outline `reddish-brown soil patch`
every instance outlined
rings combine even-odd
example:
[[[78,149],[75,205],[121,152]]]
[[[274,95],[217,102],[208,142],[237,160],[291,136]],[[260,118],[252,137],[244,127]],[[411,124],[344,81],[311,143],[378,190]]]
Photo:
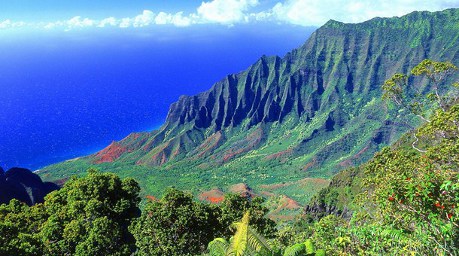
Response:
[[[339,163],[339,166],[344,167],[348,167],[353,165],[353,161],[356,160],[358,160],[362,154],[369,150],[369,148],[371,147],[367,146],[362,149],[356,154],[348,159],[345,160]]]
[[[292,199],[284,195],[283,195],[279,202],[279,206],[278,209],[288,209],[292,210],[293,209],[297,209],[301,208],[301,205],[299,203]]]
[[[269,155],[265,157],[266,160],[270,160],[277,159],[284,160],[293,154],[293,149],[288,149],[283,151],[282,151]]]
[[[231,159],[237,156],[238,155],[242,154],[249,151],[247,148],[241,148],[243,149],[232,150],[234,149],[229,150],[223,157],[223,161],[226,162]]]
[[[151,158],[151,163],[155,165],[161,165],[165,164],[168,160],[168,157],[167,152],[168,152],[171,145],[170,146],[170,141],[160,146],[161,147],[158,151],[158,152],[152,155]]]
[[[299,203],[294,200],[290,198],[286,197],[286,202],[284,207],[288,209],[298,209],[302,207]]]
[[[220,130],[206,139],[195,151],[196,152],[197,152],[196,158],[200,158],[211,153],[213,150],[217,148],[222,144],[223,140],[223,136]]]
[[[269,197],[275,196],[276,194],[266,191],[261,191],[260,193],[262,196]]]
[[[327,186],[329,184],[329,180],[318,178],[306,178],[298,181],[297,183],[301,185],[306,185],[311,184],[311,183],[320,185],[325,186]]]
[[[230,192],[233,193],[239,194],[245,197],[251,197],[255,196],[252,189],[246,184],[244,183],[237,183],[239,184],[232,185],[229,189]]]
[[[216,204],[221,203],[224,199],[224,194],[221,190],[217,189],[211,189],[213,190],[206,191],[200,194],[198,197],[200,200],[205,201]]]
[[[317,161],[314,157],[313,161],[310,162],[305,165],[302,170],[305,171],[306,171],[311,168],[315,166],[317,163]]]
[[[120,143],[113,141],[109,146],[95,154],[95,159],[93,163],[98,164],[106,162],[112,162],[117,159],[123,154],[127,152],[127,148],[121,145]]]
[[[151,201],[155,201],[153,202],[158,201],[159,201],[157,198],[151,195],[147,195],[146,198]]]
[[[302,208],[302,207],[299,203],[285,195],[281,195],[280,200],[279,198],[278,204],[275,210],[271,211],[268,215],[268,217],[276,221],[281,220],[285,220],[290,221],[288,220],[292,220],[296,217],[293,215],[288,215],[282,214],[282,211],[285,210],[292,211],[297,210]]]
[[[141,135],[141,133],[133,133],[129,134],[126,138],[126,139],[130,139],[134,140],[138,139]]]

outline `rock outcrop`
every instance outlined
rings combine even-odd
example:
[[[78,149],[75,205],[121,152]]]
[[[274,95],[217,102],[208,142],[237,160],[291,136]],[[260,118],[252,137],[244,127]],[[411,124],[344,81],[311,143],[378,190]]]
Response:
[[[49,182],[42,182],[41,178],[27,169],[19,168],[12,168],[5,172],[1,167],[0,170],[0,203],[8,203],[12,199],[16,199],[30,205],[43,202],[45,196],[49,193],[60,188],[56,184]]]

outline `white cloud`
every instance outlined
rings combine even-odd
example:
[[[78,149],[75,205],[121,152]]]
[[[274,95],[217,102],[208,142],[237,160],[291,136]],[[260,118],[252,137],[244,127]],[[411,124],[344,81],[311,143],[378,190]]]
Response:
[[[0,21],[0,29],[4,29],[15,28],[23,27],[27,25],[27,23],[23,22],[15,22],[11,21],[13,20],[7,19],[3,21]]]
[[[10,28],[12,25],[12,21],[8,19],[6,20],[5,20],[1,22],[0,23],[0,28],[4,29],[6,28]]]
[[[190,15],[189,17],[183,16],[183,12],[178,12],[172,17],[171,24],[172,24],[179,27],[185,27],[190,25],[196,22],[197,17],[194,15]]]
[[[84,18],[84,19],[80,16],[76,16],[67,21],[67,24],[69,29],[74,28],[90,27],[95,25],[96,23],[97,22],[88,18]]]
[[[129,18],[124,18],[120,20],[120,22],[119,27],[121,28],[125,28],[130,27],[131,23],[131,19]]]
[[[155,24],[161,25],[166,24],[169,22],[170,18],[171,15],[164,12],[160,12],[156,17],[155,20]]]
[[[197,13],[202,20],[200,22],[208,22],[217,23],[230,24],[247,21],[247,18],[251,15],[246,12],[252,7],[256,7],[259,3],[258,0],[214,0],[210,2],[202,2],[201,6],[197,8]]]
[[[169,14],[164,12],[160,12],[155,18],[155,24],[158,25],[172,24],[179,27],[183,27],[188,26],[197,22],[197,17],[194,15],[187,16],[183,16],[183,12],[179,12],[175,14]]]
[[[273,16],[273,12],[271,11],[265,12],[267,11],[261,11],[263,12],[256,13],[252,13],[250,14],[249,19],[252,19],[256,21],[263,21],[272,20]]]
[[[203,2],[197,7],[195,12],[186,14],[182,12],[172,13],[160,12],[156,14],[150,10],[145,10],[138,15],[131,17],[123,17],[119,18],[109,17],[98,20],[77,16],[63,21],[27,23],[19,21],[6,20],[0,21],[0,29],[9,29],[21,27],[26,27],[46,29],[62,29],[66,31],[75,29],[115,27],[124,28],[138,28],[159,25],[172,25],[180,27],[184,27],[196,24],[206,24],[210,23],[226,25],[233,25],[238,23],[257,22],[282,22],[306,26],[320,26],[330,19],[346,22],[361,22],[376,17],[382,17],[401,16],[415,10],[423,10],[436,11],[459,6],[459,1],[453,0],[395,0],[391,1],[383,0],[350,0],[346,1],[338,0],[284,0],[270,6],[260,4],[259,0],[212,0]]]
[[[347,1],[335,0],[288,0],[283,3],[279,2],[271,10],[272,14],[279,20],[290,23],[307,26],[314,25],[321,25],[330,19],[351,23],[360,22],[376,17],[384,17],[401,16],[416,10],[426,10],[435,11],[444,9],[448,7],[459,7],[458,1],[444,0],[428,1],[420,0],[395,0],[391,1],[383,0],[351,0]]]
[[[102,20],[98,23],[97,27],[116,26],[117,26],[119,22],[116,18],[112,17],[108,17],[110,18],[106,18]]]
[[[135,17],[133,22],[133,26],[136,27],[143,27],[151,25],[154,21],[155,19],[155,15],[152,11],[148,10],[144,10],[143,13]]]

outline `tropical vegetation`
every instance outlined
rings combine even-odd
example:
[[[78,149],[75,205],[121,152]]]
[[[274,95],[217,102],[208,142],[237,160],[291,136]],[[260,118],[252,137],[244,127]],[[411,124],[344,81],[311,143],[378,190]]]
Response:
[[[320,191],[311,201],[309,210],[294,223],[277,225],[265,216],[268,212],[262,198],[249,195],[228,194],[220,204],[205,203],[195,199],[191,193],[169,188],[161,199],[151,197],[141,202],[139,184],[131,178],[122,179],[114,174],[90,169],[84,177],[72,177],[62,188],[47,195],[44,202],[30,206],[16,200],[0,206],[0,255],[250,255],[457,255],[459,248],[459,109],[456,93],[447,85],[455,83],[442,83],[434,86],[434,96],[425,93],[425,100],[418,95],[406,93],[411,88],[404,83],[412,80],[397,73],[384,84],[385,97],[414,115],[420,115],[425,124],[405,135],[393,146],[385,148],[366,164],[341,172],[333,178],[329,186]],[[445,72],[451,74],[458,69],[452,64],[425,60],[413,69],[412,74],[429,76]],[[334,206],[334,211],[312,211],[313,207],[319,205]],[[411,104],[399,104],[402,99]],[[416,112],[424,107],[428,111]]]
[[[459,10],[446,10],[438,13],[417,12],[400,18],[376,19],[360,24],[347,24],[331,21],[315,32],[304,46],[288,54],[285,58],[263,57],[246,71],[227,77],[207,92],[194,97],[183,97],[173,106],[165,124],[160,130],[149,133],[134,134],[94,155],[49,167],[39,174],[48,179],[59,179],[74,175],[59,190],[51,192],[41,201],[31,206],[14,199],[0,206],[0,255],[448,255],[459,255],[459,105],[457,68],[453,63],[428,59],[416,64],[421,58],[432,57],[438,60],[450,57],[454,63],[458,52]],[[275,222],[268,218],[268,206],[279,193],[285,193],[307,205],[302,213],[290,222]],[[238,182],[254,183],[256,191],[271,198],[267,201],[253,193],[229,193],[213,204],[199,200],[194,195],[205,189],[228,186]],[[308,182],[313,178],[327,178],[332,176],[330,183]],[[82,170],[95,165],[103,171],[90,169],[83,175]]]

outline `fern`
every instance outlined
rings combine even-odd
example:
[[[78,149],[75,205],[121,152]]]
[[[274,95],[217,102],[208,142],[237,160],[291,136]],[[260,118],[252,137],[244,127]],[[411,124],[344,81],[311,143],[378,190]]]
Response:
[[[241,221],[233,224],[233,227],[236,228],[236,232],[233,238],[228,251],[227,255],[241,256],[244,255],[247,249],[248,243],[248,232],[249,228],[248,226],[250,217],[249,212],[246,212],[243,217]]]
[[[228,250],[229,244],[224,238],[216,238],[208,244],[209,256],[221,256],[226,255],[226,251]]]
[[[316,250],[315,251],[315,247],[311,239],[308,239],[304,242],[306,254],[309,255],[314,254]]]
[[[300,243],[287,247],[283,255],[284,256],[300,256],[305,254],[306,248],[305,243]]]
[[[319,249],[315,252],[315,256],[326,256],[326,253],[324,249]]]
[[[249,248],[253,249],[254,251],[259,252],[263,255],[271,255],[272,253],[269,245],[265,238],[261,235],[256,232],[255,230],[250,227],[248,229],[248,234]]]
[[[286,248],[284,252],[283,256],[302,256],[311,255],[320,256],[324,256],[326,255],[325,250],[322,249],[316,250],[314,245],[311,239],[307,239],[304,243],[298,243]]]
[[[225,239],[221,238],[217,238],[208,244],[209,256],[232,256],[255,255],[269,256],[273,254],[266,239],[249,226],[250,213],[246,212],[240,222],[237,222],[232,225],[231,228],[236,230],[234,236],[231,238],[229,244]]]

